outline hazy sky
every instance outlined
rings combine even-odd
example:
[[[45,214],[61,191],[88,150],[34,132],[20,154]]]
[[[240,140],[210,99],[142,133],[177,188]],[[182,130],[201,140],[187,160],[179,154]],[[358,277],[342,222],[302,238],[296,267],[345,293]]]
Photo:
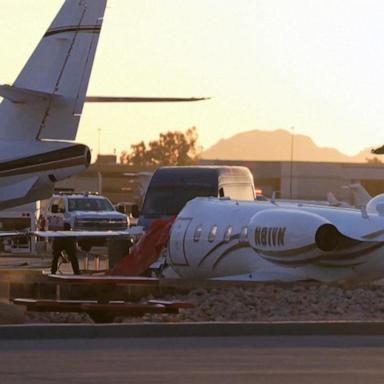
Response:
[[[101,129],[101,153],[110,153],[115,149],[119,152],[142,140],[156,139],[159,133],[169,130],[185,130],[193,125],[197,127],[201,145],[206,148],[218,141],[242,131],[256,129],[271,130],[295,126],[295,132],[310,135],[319,146],[334,146],[346,154],[353,154],[366,147],[384,145],[384,1],[378,0],[109,0],[88,94],[93,95],[158,96],[213,96],[211,101],[188,104],[123,104],[87,105],[84,110],[77,139],[98,150],[98,129]],[[2,60],[0,68],[0,83],[12,83],[23,65],[62,4],[63,0],[0,0],[0,49]]]

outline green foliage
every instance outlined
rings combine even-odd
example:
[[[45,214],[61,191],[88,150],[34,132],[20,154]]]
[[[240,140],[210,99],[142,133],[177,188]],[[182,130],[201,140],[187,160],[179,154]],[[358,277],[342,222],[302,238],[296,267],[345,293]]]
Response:
[[[129,152],[123,151],[120,157],[121,163],[138,166],[163,165],[191,165],[196,164],[201,150],[201,148],[197,146],[198,135],[195,127],[187,129],[185,133],[178,131],[171,131],[159,134],[159,139],[148,143],[148,148],[142,140],[139,144],[131,145],[131,151]]]

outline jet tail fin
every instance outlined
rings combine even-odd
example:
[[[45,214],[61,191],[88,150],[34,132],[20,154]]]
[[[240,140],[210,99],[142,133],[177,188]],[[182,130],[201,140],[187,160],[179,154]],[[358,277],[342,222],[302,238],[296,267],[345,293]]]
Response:
[[[44,139],[75,140],[75,139],[93,63],[107,0],[66,0],[53,22],[12,86],[2,86],[0,90],[1,95],[5,97],[0,106],[0,139],[21,139],[25,140]]]
[[[327,195],[327,200],[329,204],[329,205],[334,206],[338,206],[340,202],[339,201],[336,197],[333,192],[328,192]]]
[[[369,201],[372,197],[363,186],[359,183],[355,183],[348,186],[346,187],[351,190],[353,195],[354,205],[356,208],[360,208],[366,206]]]

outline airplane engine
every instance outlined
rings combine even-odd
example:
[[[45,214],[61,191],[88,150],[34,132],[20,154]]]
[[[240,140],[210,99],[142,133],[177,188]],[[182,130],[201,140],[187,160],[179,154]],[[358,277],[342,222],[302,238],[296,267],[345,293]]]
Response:
[[[85,145],[77,144],[57,151],[60,157],[60,160],[54,160],[58,165],[48,173],[49,180],[52,182],[56,182],[68,178],[77,173],[88,168],[90,164],[91,160],[91,156],[90,149]]]
[[[326,252],[334,250],[337,246],[343,237],[334,225],[329,222],[325,218],[309,212],[301,212],[285,209],[274,209],[272,210],[264,210],[255,214],[250,221],[249,232],[249,238],[251,246],[258,252],[271,255],[277,254],[281,256],[287,255],[292,256],[314,251],[319,249]]]

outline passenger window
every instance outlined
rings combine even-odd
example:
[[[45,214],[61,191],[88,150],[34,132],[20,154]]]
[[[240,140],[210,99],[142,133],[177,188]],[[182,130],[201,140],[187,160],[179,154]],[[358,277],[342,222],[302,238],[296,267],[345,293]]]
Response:
[[[199,225],[196,229],[194,233],[193,241],[196,242],[198,242],[200,239],[202,231],[202,225]]]
[[[225,232],[224,233],[224,240],[225,242],[229,242],[231,238],[232,232],[232,226],[228,226]]]
[[[242,242],[247,242],[248,240],[248,226],[247,228],[246,226],[241,229],[239,241]]]
[[[213,242],[215,240],[217,232],[217,225],[213,225],[208,235],[208,240],[209,242]]]

